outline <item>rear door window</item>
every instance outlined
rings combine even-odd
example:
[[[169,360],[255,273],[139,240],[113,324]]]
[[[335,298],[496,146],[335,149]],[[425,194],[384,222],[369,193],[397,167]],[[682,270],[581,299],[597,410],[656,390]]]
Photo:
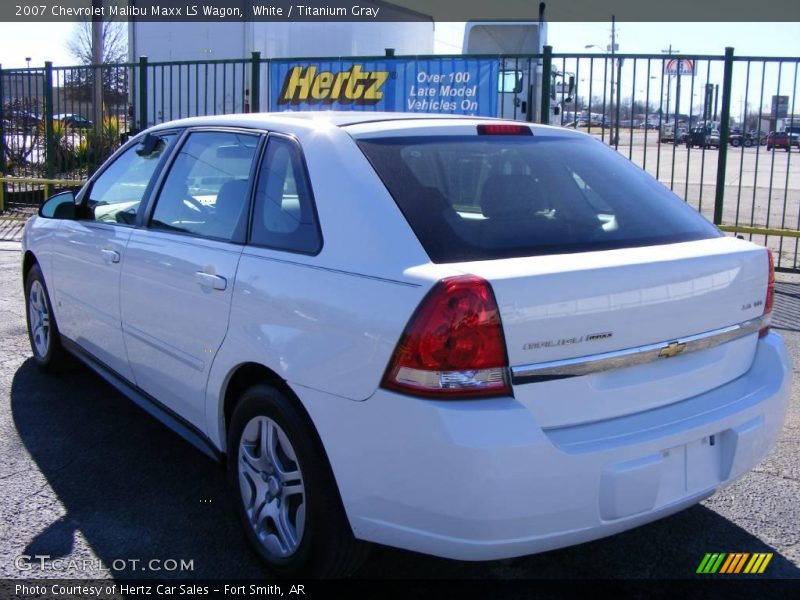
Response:
[[[598,141],[588,138],[539,135],[529,136],[463,136],[363,139],[357,142],[389,190],[433,262],[452,262],[587,251],[682,242],[719,236],[717,229],[652,177]]]
[[[311,187],[299,145],[291,139],[271,134],[258,176],[250,239],[250,244],[305,254],[316,254],[321,249],[322,241]]]

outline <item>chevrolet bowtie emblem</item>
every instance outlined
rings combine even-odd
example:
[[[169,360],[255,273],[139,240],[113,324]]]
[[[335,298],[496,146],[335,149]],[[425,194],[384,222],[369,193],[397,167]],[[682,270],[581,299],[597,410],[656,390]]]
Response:
[[[667,345],[660,350],[659,354],[659,358],[670,358],[675,356],[683,352],[686,346],[686,343],[672,342]]]

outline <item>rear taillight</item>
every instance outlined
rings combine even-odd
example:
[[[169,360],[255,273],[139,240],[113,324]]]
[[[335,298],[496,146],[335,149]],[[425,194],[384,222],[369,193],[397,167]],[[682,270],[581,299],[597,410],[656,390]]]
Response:
[[[765,301],[763,315],[766,316],[771,314],[774,302],[775,286],[775,278],[774,261],[772,252],[767,248],[768,266],[769,271],[768,276],[768,283]],[[763,337],[768,334],[770,327],[768,325],[759,331],[759,337]]]
[[[437,283],[421,303],[409,322],[393,355],[383,379],[382,386],[405,393],[439,399],[511,395],[507,372],[508,362],[499,311],[490,284],[479,277],[467,275],[447,278]]]

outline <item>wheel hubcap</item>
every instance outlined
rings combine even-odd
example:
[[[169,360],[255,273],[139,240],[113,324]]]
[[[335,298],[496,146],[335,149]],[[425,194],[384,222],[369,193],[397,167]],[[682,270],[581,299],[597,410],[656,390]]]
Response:
[[[241,494],[246,514],[256,536],[269,554],[283,558],[288,557],[296,551],[302,539],[305,523],[305,498],[303,478],[295,452],[284,431],[276,422],[264,415],[250,420],[243,431],[239,447],[238,465]]]
[[[38,280],[32,283],[28,299],[29,303],[28,308],[30,330],[34,347],[37,353],[41,357],[46,356],[49,348],[50,338],[50,316],[43,286]]]

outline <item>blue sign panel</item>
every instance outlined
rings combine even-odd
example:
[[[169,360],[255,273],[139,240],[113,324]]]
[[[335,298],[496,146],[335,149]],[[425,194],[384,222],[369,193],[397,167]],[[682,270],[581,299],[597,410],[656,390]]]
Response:
[[[454,58],[404,59],[387,58],[366,60],[346,59],[311,61],[273,60],[270,64],[270,110],[354,110],[453,114],[483,116],[497,116],[499,65],[497,59]]]

